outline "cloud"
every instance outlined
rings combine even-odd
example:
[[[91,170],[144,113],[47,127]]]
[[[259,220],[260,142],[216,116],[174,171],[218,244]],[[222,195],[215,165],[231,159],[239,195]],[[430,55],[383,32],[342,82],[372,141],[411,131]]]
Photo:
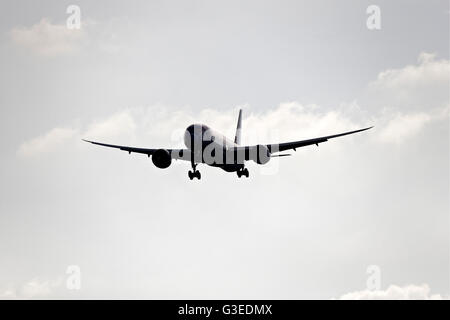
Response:
[[[123,110],[125,111],[118,112],[110,116],[105,119],[92,123],[83,134],[85,136],[89,138],[102,139],[110,139],[119,138],[124,135],[129,137],[132,136],[136,128],[136,124],[132,114],[130,110]]]
[[[391,108],[405,112],[429,111],[438,108],[444,108],[448,104],[449,98],[450,74],[450,61],[445,59],[437,59],[435,54],[427,53],[421,53],[418,58],[418,63],[414,65],[408,65],[402,68],[385,70],[379,73],[375,81],[371,82],[368,86],[367,95],[367,102],[377,108]]]
[[[70,145],[72,147],[75,143],[79,143],[83,138],[96,139],[110,141],[121,140],[129,142],[134,140],[136,128],[135,119],[130,110],[125,110],[114,114],[102,120],[98,120],[91,123],[85,130],[80,126],[56,127],[41,135],[24,142],[20,145],[17,152],[20,157],[31,157],[53,152],[62,146],[66,146]]]
[[[84,28],[78,29],[68,29],[65,24],[53,24],[47,18],[43,18],[37,23],[29,27],[16,27],[11,30],[9,35],[13,43],[38,55],[45,56],[55,56],[74,53],[79,50],[85,39],[86,35]]]
[[[448,301],[449,297],[444,297],[439,294],[431,294],[431,289],[427,284],[417,285],[413,284],[401,287],[395,285],[391,285],[385,290],[366,290],[351,292],[343,295],[338,299],[343,300],[442,300],[444,299]]]
[[[183,137],[184,129],[191,123],[204,122],[229,137],[234,137],[237,108],[224,112],[212,109],[205,109],[200,112],[195,113],[188,110],[182,111],[172,111],[168,108],[160,105],[150,106],[151,107],[129,109],[115,113],[103,119],[97,120],[87,125],[85,130],[83,126],[57,127],[40,136],[31,139],[21,144],[18,149],[18,155],[25,157],[36,156],[57,150],[60,146],[79,142],[82,138],[119,144],[137,144],[152,147],[183,147]],[[362,125],[353,121],[341,111],[324,111],[319,106],[313,105],[305,106],[297,102],[288,103],[282,103],[275,108],[266,112],[256,112],[247,107],[244,111],[245,121],[243,135],[243,143],[251,144],[279,142],[288,139],[298,139],[333,133],[357,128]]]
[[[418,87],[427,86],[437,82],[441,83],[449,81],[449,74],[450,68],[448,60],[436,60],[436,54],[422,52],[418,58],[418,65],[409,65],[403,68],[397,69],[389,69],[379,73],[376,81],[372,82],[370,86],[394,90],[399,91],[397,90],[413,89]]]
[[[432,118],[429,114],[421,112],[423,113],[414,113],[406,114],[398,113],[394,115],[390,115],[390,120],[388,120],[385,126],[381,130],[378,136],[382,142],[388,142],[401,143],[406,139],[417,134],[417,133],[421,131],[426,124],[431,121]]]
[[[18,154],[25,157],[29,157],[35,155],[51,151],[63,144],[67,142],[69,139],[74,137],[77,133],[77,129],[60,127],[57,127],[42,135],[25,142],[20,145],[18,150]]]
[[[113,114],[105,119],[96,121],[87,126],[86,131],[81,128],[61,127],[55,128],[44,134],[23,143],[19,147],[18,154],[22,156],[32,156],[50,152],[67,143],[78,142],[82,139],[96,140],[116,144],[137,144],[144,147],[183,147],[182,137],[185,127],[192,123],[204,122],[232,139],[234,134],[237,111],[233,109],[227,112],[205,109],[195,116],[190,111],[180,112],[171,112],[167,109],[159,116],[154,115],[163,108],[153,106],[145,109],[131,109]],[[264,112],[253,112],[249,110],[244,110],[243,144],[272,143],[304,139],[352,130],[368,126],[373,123],[380,127],[379,132],[374,132],[377,138],[373,140],[381,143],[392,142],[400,143],[405,139],[417,133],[434,118],[426,113],[410,114],[385,114],[381,117],[365,122],[352,120],[352,115],[343,111],[324,111],[320,106],[306,106],[296,102],[280,103],[275,109]]]
[[[115,25],[115,21],[110,21],[106,23],[101,23],[89,18],[83,18],[81,21],[81,28],[77,28],[69,29],[65,23],[58,24],[52,22],[47,18],[42,18],[39,22],[31,26],[19,26],[15,27],[9,31],[9,38],[13,44],[33,54],[43,57],[52,57],[69,55],[73,55],[82,52],[97,52],[109,54],[116,54],[127,47],[121,43],[122,38],[116,33]]]
[[[448,119],[450,107],[448,89],[445,85],[449,78],[449,60],[436,60],[435,55],[423,53],[419,56],[418,65],[384,71],[380,73],[376,81],[368,85],[372,91],[375,87],[381,102],[370,102],[379,105],[385,99],[391,101],[389,107],[380,108],[369,113],[355,101],[349,104],[342,104],[334,110],[327,110],[316,104],[304,105],[296,101],[281,103],[275,108],[265,111],[255,111],[248,105],[244,105],[243,143],[249,144],[282,142],[288,140],[298,140],[352,130],[372,125],[376,127],[371,134],[371,141],[378,143],[395,143],[400,144],[418,135],[426,126],[436,122]],[[158,146],[181,147],[184,128],[191,123],[203,122],[220,131],[229,137],[233,137],[238,106],[225,112],[207,108],[195,113],[188,108],[177,111],[162,105],[154,105],[146,108],[130,108],[115,113],[108,117],[89,124],[85,130],[81,127],[56,128],[41,136],[24,143],[19,148],[19,154],[26,156],[52,150],[62,143],[76,136],[79,139],[84,138],[114,143],[137,143],[143,146],[154,147]],[[434,97],[429,97],[430,107],[408,108],[409,100],[400,103],[397,97],[397,91],[405,93],[405,97],[426,96],[426,87],[432,84],[436,87],[445,87],[439,94],[441,98],[433,102]]]
[[[435,54],[422,52],[419,56],[416,64],[394,69],[388,69],[379,73],[376,79],[369,84],[362,100],[362,106],[372,114],[372,118],[377,128],[377,141],[383,143],[401,143],[418,135],[427,126],[440,121],[447,121],[449,114],[450,61],[445,59],[437,59]]]
[[[17,287],[17,288],[12,286],[0,292],[0,299],[41,299],[50,296],[56,288],[60,287],[63,282],[62,278],[58,278],[52,281],[46,280],[42,280],[35,278],[21,286]]]

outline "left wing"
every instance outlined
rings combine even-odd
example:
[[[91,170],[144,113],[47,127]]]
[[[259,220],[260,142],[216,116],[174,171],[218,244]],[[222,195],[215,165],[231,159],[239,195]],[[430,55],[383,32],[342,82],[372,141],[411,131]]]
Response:
[[[107,147],[114,148],[121,150],[126,151],[129,153],[137,153],[146,154],[148,157],[152,155],[157,149],[141,148],[126,146],[115,145],[102,143],[83,139],[83,141],[93,144]],[[190,151],[186,149],[165,149],[171,154],[171,158],[173,159],[190,160],[190,156],[189,155]]]

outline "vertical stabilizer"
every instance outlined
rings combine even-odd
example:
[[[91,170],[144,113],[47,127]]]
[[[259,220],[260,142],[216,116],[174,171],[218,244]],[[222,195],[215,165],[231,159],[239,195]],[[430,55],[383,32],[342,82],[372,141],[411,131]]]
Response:
[[[240,109],[239,112],[238,120],[237,125],[236,131],[235,140],[234,139],[235,144],[240,145],[241,143],[241,137],[242,119],[242,109]]]

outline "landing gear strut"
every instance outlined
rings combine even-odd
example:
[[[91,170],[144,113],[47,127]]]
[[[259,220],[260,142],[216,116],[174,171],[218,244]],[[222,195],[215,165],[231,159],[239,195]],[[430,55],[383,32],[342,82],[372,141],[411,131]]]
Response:
[[[192,180],[195,178],[197,178],[199,180],[201,179],[201,175],[200,171],[196,170],[196,168],[197,164],[192,163],[192,168],[193,170],[188,172],[189,179]]]
[[[244,168],[237,171],[237,175],[240,179],[242,177],[240,176],[244,176],[243,175],[248,178],[249,176],[249,172],[247,168]]]

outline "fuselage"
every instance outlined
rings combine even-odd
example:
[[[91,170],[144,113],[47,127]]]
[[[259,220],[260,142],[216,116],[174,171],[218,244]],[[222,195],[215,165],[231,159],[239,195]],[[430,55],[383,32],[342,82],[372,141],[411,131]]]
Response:
[[[194,146],[213,143],[216,145],[226,149],[228,148],[237,146],[236,144],[221,133],[216,131],[212,129],[206,125],[202,124],[191,124],[186,130],[184,136],[184,142],[187,148],[192,151]]]
[[[211,166],[218,167],[230,172],[238,170],[243,167],[243,163],[238,163],[237,159],[231,162],[226,160],[227,151],[231,148],[238,146],[238,145],[221,133],[203,124],[193,124],[188,126],[184,134],[184,143],[194,156],[197,162],[205,163]],[[205,155],[216,156],[220,151],[223,155],[223,161],[216,161],[212,164],[211,161],[205,161]]]

